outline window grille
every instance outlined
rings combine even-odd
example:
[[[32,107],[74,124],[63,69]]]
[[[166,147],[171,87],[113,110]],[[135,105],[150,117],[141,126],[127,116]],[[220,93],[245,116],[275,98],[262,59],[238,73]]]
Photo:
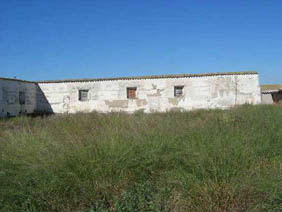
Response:
[[[88,90],[79,90],[79,101],[88,101]]]
[[[184,86],[175,86],[174,89],[174,96],[176,97],[183,96],[183,92]]]

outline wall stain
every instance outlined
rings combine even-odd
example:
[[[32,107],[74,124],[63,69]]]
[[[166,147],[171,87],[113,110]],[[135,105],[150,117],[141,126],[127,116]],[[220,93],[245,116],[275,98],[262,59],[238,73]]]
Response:
[[[148,94],[148,96],[156,96],[154,97],[158,96],[161,96],[161,92],[165,90],[166,89],[154,89],[155,93],[151,94]]]
[[[166,89],[158,89],[157,86],[158,85],[152,84],[152,89],[153,93],[152,94],[148,94],[147,96],[154,97],[158,96],[157,97],[161,96],[161,92],[162,92]]]
[[[112,100],[114,101],[105,100],[105,104],[111,108],[128,108],[128,100]]]
[[[137,99],[136,102],[137,106],[139,107],[147,105],[148,103],[146,99]]]
[[[230,94],[228,93],[234,91],[235,88],[236,90],[235,80],[233,83],[232,79],[228,78],[218,78],[212,93],[212,98],[223,97],[226,95],[227,96]]]
[[[175,106],[177,106],[178,105],[180,101],[184,99],[184,97],[177,97],[173,98],[169,98],[168,101],[169,103]]]
[[[153,84],[152,83],[152,88],[155,89],[157,89],[157,85]]]
[[[69,107],[70,101],[70,96],[66,95],[65,97],[64,95],[63,102],[63,109],[66,114],[69,110],[70,106]]]

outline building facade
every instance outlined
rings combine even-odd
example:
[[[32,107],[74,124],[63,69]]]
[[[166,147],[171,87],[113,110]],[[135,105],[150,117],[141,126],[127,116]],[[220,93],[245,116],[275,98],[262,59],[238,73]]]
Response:
[[[94,111],[103,112],[128,112],[143,111],[147,113],[153,112],[182,111],[197,109],[211,109],[218,108],[225,109],[236,105],[249,104],[257,104],[261,103],[261,97],[258,73],[254,72],[239,72],[235,73],[222,73],[171,75],[116,78],[68,80],[34,82],[18,81],[12,80],[10,85],[9,80],[0,79],[0,106],[3,110],[2,116],[7,115],[7,111],[11,115],[18,115],[23,111],[21,107],[26,108],[27,113],[34,111],[58,113],[65,113],[88,112]],[[25,104],[20,103],[20,99],[23,95],[22,90],[25,94]],[[7,98],[17,99],[7,104]]]

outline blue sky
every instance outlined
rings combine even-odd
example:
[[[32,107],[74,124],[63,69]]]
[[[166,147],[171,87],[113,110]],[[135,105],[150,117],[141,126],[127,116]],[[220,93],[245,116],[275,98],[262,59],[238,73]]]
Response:
[[[0,77],[15,77],[28,80],[111,77],[168,74],[219,72],[252,70],[260,72],[260,83],[282,83],[282,0],[238,0],[234,1],[218,0],[108,0],[101,1],[85,0],[3,0],[0,3]]]

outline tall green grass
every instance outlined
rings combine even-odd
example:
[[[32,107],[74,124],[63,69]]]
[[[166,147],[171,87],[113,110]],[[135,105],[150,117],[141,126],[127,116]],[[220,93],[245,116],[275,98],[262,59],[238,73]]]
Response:
[[[87,114],[59,115],[42,118],[20,117],[0,121],[0,211],[83,211],[87,212],[102,211],[282,211],[282,108],[273,106],[251,106],[247,105],[229,110],[202,110],[182,113],[176,112],[157,114],[148,114],[138,113],[130,115],[120,113],[106,114],[93,113]]]

